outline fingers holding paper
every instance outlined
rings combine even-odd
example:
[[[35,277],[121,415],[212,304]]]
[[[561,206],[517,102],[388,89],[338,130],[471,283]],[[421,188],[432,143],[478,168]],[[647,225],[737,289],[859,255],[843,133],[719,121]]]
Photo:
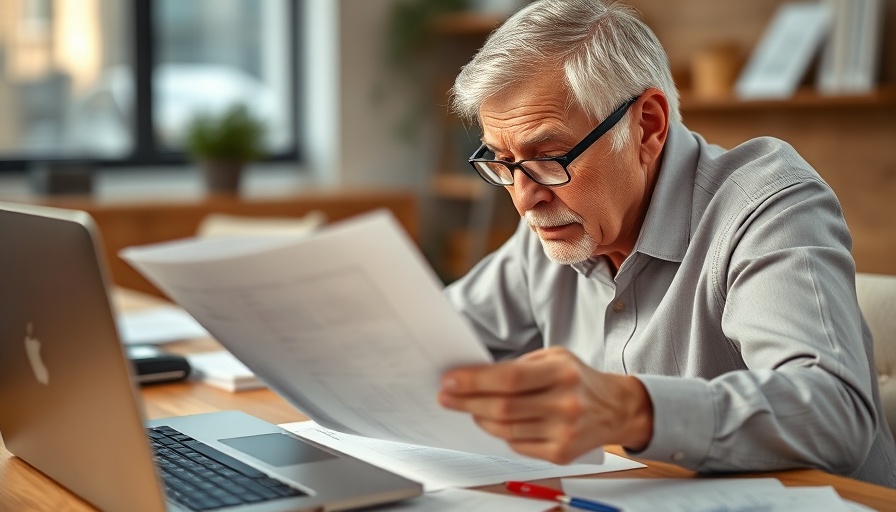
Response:
[[[443,375],[439,401],[444,407],[471,414],[478,425],[490,434],[505,440],[517,453],[561,464],[567,463],[601,445],[618,444],[637,450],[647,447],[652,431],[652,407],[645,389],[636,378],[599,372],[589,367],[565,348],[550,348],[529,353],[517,359],[489,365],[453,369]]]

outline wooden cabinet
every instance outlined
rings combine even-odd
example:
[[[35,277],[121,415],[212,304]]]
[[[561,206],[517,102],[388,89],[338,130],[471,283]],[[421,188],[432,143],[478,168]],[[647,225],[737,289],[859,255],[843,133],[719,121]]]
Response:
[[[727,44],[739,49],[745,61],[783,0],[760,0],[736,3],[701,0],[670,0],[663,2],[628,0],[643,16],[666,48],[674,75],[681,91],[681,107],[684,123],[712,143],[731,148],[755,136],[773,136],[791,143],[837,192],[854,239],[854,255],[859,271],[896,274],[896,152],[896,9],[896,2],[887,2],[879,86],[872,94],[852,96],[822,96],[813,89],[814,73],[810,70],[803,86],[793,98],[781,101],[742,101],[732,96],[702,97],[691,90],[690,67],[695,54],[710,45]],[[432,179],[432,190],[443,225],[454,222],[443,230],[442,267],[450,277],[456,277],[507,236],[518,218],[502,190],[482,183],[469,168],[459,142],[468,130],[470,142],[463,151],[473,151],[479,134],[477,127],[465,128],[446,111],[438,112],[443,120],[440,164]],[[446,104],[445,95],[457,71],[471,56],[501,19],[466,14],[446,17],[434,25],[436,36],[454,52],[438,55],[444,64],[440,106]],[[466,206],[466,218],[457,212],[461,205]]]

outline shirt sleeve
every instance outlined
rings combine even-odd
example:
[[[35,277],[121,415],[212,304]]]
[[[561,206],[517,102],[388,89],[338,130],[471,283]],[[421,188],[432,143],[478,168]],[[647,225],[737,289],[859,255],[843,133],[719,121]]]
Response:
[[[836,196],[822,181],[807,178],[761,199],[753,198],[720,237],[721,243],[707,256],[712,265],[717,306],[726,340],[738,349],[747,368],[706,379],[640,376],[654,404],[654,436],[649,446],[637,456],[673,462],[698,471],[769,470],[796,467],[816,467],[843,474],[853,472],[866,458],[879,427],[871,383],[870,340],[855,298],[854,264],[850,254],[851,240]]]
[[[469,321],[479,338],[492,352],[496,359],[511,357],[542,346],[542,336],[533,316],[531,302],[525,273],[527,237],[531,236],[526,222],[521,222],[513,236],[495,252],[484,258],[467,274],[447,287],[444,294],[453,307]]]

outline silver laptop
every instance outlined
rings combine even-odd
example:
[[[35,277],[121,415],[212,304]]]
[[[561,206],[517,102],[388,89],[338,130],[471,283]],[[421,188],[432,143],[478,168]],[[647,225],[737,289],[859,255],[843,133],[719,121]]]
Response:
[[[144,422],[140,397],[116,330],[108,296],[97,231],[91,218],[84,212],[0,203],[0,433],[9,451],[98,508],[108,511],[167,510],[339,510],[390,502],[422,494],[422,485],[327,448],[312,444],[260,419],[235,411],[194,415]]]

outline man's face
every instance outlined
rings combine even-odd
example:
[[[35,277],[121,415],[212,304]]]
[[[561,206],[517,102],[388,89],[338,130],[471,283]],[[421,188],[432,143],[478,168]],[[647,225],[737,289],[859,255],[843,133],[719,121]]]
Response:
[[[638,144],[640,130],[634,122],[631,128],[632,141],[620,152],[611,154],[612,138],[609,134],[601,138],[569,165],[571,181],[563,186],[547,187],[536,183],[519,170],[515,172],[513,185],[506,187],[520,215],[525,217],[533,231],[537,233],[548,256],[555,261],[568,264],[583,261],[593,256],[608,255],[617,266],[633,249],[649,199],[649,172],[639,161]],[[567,110],[565,89],[558,87],[560,80],[541,79],[515,88],[485,101],[480,108],[480,120],[483,127],[483,142],[501,159],[510,161],[565,154],[602,120],[591,121],[578,109]]]

